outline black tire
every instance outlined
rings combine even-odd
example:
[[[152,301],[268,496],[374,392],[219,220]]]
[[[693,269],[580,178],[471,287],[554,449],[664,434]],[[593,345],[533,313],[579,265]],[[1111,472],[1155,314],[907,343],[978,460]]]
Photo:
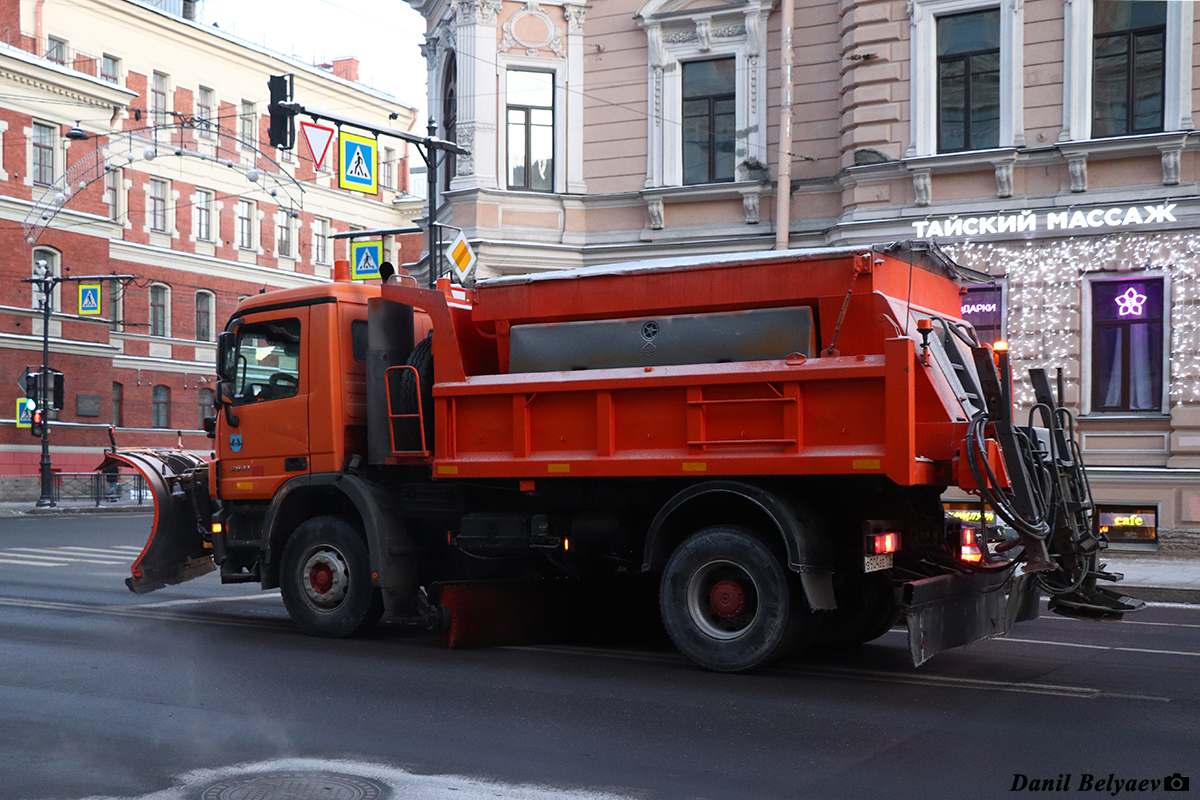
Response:
[[[769,664],[785,656],[814,621],[794,578],[782,562],[763,541],[745,529],[719,525],[694,534],[675,550],[668,562],[660,585],[659,600],[664,627],[678,650],[698,665],[717,672],[740,672]]]
[[[434,380],[432,345],[432,334],[415,345],[405,364],[416,368],[420,392],[420,409],[423,415],[426,449],[432,451],[434,447],[434,421],[432,388]],[[417,384],[409,370],[403,370],[399,381],[399,413],[414,414],[418,412],[418,397]],[[402,419],[397,422],[397,446],[402,450],[421,450],[421,429],[415,420]]]
[[[308,520],[297,528],[284,546],[281,563],[280,586],[283,601],[293,621],[307,633],[318,636],[340,638],[364,632],[378,622],[384,611],[381,592],[373,586],[368,549],[362,537],[347,523],[335,517],[323,516]]]
[[[878,574],[871,574],[855,584],[850,596],[839,598],[839,608],[825,615],[813,643],[815,648],[830,650],[848,649],[877,639],[893,627],[900,615],[901,610],[896,602],[890,581]]]

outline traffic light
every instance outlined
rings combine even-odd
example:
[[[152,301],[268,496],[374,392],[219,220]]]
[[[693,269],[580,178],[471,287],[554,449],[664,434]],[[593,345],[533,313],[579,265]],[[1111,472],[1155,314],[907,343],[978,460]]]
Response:
[[[38,438],[42,437],[45,430],[45,424],[44,411],[40,408],[35,408],[32,413],[30,431],[33,436]]]
[[[63,373],[55,370],[48,370],[50,381],[48,394],[44,399],[44,405],[50,409],[59,410],[63,408],[65,397],[65,379]],[[27,372],[24,377],[24,387],[26,396],[34,400],[39,404],[43,404],[43,400],[41,388],[41,371]]]
[[[270,91],[268,140],[271,145],[283,149],[292,149],[295,140],[294,111],[280,107],[280,103],[291,102],[293,98],[293,74],[270,75],[268,85]]]
[[[39,372],[33,372],[27,371],[24,375],[24,388],[26,396],[36,401],[40,401],[40,394],[38,390],[39,386]]]

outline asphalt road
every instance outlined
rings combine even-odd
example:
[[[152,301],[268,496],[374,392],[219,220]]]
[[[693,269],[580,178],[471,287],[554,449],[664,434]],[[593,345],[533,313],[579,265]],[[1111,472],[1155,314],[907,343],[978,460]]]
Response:
[[[304,636],[290,624],[276,592],[220,584],[214,575],[139,598],[122,583],[150,525],[149,516],[0,517],[0,800],[101,797],[216,800],[291,798],[546,798],[606,795],[641,798],[986,798],[1028,793],[1032,780],[1104,797],[1161,793],[1164,775],[1200,776],[1200,607],[1156,606],[1122,623],[1103,624],[1048,617],[1023,625],[1011,636],[939,655],[918,670],[909,666],[903,631],[848,653],[802,658],[758,674],[734,676],[703,673],[665,647],[642,643],[523,646],[447,652],[436,637],[386,625],[367,638],[333,642]]]

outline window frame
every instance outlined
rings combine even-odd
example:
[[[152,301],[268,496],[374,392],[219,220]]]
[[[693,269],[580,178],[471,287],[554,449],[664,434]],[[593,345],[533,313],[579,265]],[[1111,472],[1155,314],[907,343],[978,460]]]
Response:
[[[46,258],[50,276],[61,276],[62,253],[55,248],[44,246],[38,246],[33,249],[29,267],[31,277],[36,277],[36,264],[39,259]],[[51,289],[50,307],[52,312],[61,308],[62,283]],[[31,294],[31,308],[40,311],[39,298],[40,292],[36,284],[30,284]]]
[[[155,70],[151,76],[149,91],[150,95],[150,113],[152,124],[157,125],[166,125],[169,114],[170,75]]]
[[[171,289],[169,285],[156,282],[149,287],[148,324],[149,336],[169,338],[171,334]],[[156,301],[157,292],[161,292],[162,302]],[[156,309],[160,312],[156,318]]]
[[[257,208],[255,202],[244,198],[239,198],[235,212],[235,236],[237,247],[242,250],[252,251],[256,249],[255,225]]]
[[[215,200],[215,191],[200,188],[196,188],[194,198],[194,236],[197,241],[214,242],[214,231],[212,223]]]
[[[647,93],[648,107],[646,188],[683,187],[682,63],[690,61],[709,60],[732,56],[736,59],[735,98],[735,150],[734,183],[751,180],[758,166],[775,161],[767,147],[767,133],[770,123],[766,93],[768,62],[772,63],[769,50],[767,21],[774,4],[769,0],[751,0],[738,9],[715,11],[710,7],[680,12],[673,0],[652,0],[641,9],[638,22],[647,32],[649,55]]]
[[[1025,146],[1023,112],[1024,74],[1024,0],[911,0],[911,29],[910,142],[904,156],[914,157],[939,155],[937,40],[937,19],[942,17],[995,8],[1000,10],[1000,110],[998,143],[996,148],[952,152],[986,152],[995,149]]]
[[[215,295],[211,290],[197,290],[195,297],[195,322],[194,337],[196,341],[210,342],[215,340],[215,329],[213,324],[216,306]]]
[[[149,230],[154,233],[165,234],[170,232],[167,208],[167,199],[170,192],[170,181],[161,178],[149,177],[147,185],[147,196],[148,204],[147,213]]]
[[[45,59],[61,66],[66,66],[69,53],[69,45],[68,41],[57,36],[52,35],[48,35],[45,53]]]
[[[1064,3],[1063,63],[1063,129],[1059,142],[1092,140],[1094,9],[1092,0]],[[1192,130],[1192,103],[1193,69],[1192,65],[1194,4],[1186,2],[1167,2],[1166,50],[1164,60],[1163,132]]]
[[[119,222],[124,212],[124,206],[123,202],[124,176],[123,168],[117,167],[110,169],[106,169],[104,177],[104,185],[102,199],[109,209],[109,220],[113,222]]]
[[[52,186],[57,179],[57,158],[59,126],[34,120],[32,126],[30,141],[31,149],[31,162],[30,177],[34,186]]]
[[[331,229],[331,219],[316,216],[313,221],[313,261],[318,264],[327,265],[331,263],[330,258],[329,236]]]
[[[171,407],[171,394],[170,387],[160,384],[152,386],[151,427],[155,429],[170,429]]]
[[[1171,383],[1170,375],[1172,286],[1170,273],[1166,270],[1153,269],[1123,274],[1119,277],[1109,274],[1084,277],[1082,297],[1081,367],[1084,372],[1081,387],[1083,413],[1088,416],[1113,417],[1161,418],[1169,413]],[[1097,408],[1094,393],[1094,357],[1096,345],[1097,326],[1094,317],[1094,288],[1096,284],[1156,280],[1162,281],[1162,333],[1160,375],[1161,391],[1159,408],[1148,410],[1118,410]]]
[[[108,309],[110,330],[116,332],[124,331],[125,326],[124,317],[124,297],[125,285],[119,281],[110,282]]]
[[[208,140],[213,139],[215,135],[212,128],[214,113],[217,103],[215,91],[209,87],[202,85],[198,87],[196,98],[196,111],[198,138]]]
[[[101,56],[100,73],[100,78],[105,82],[116,85],[120,85],[121,59],[106,53]],[[113,71],[111,73],[106,70],[111,65]]]
[[[124,427],[124,385],[119,382],[112,382],[112,401],[111,410],[113,427],[118,428]]]
[[[723,56],[713,58],[691,59],[681,62],[680,95],[681,110],[680,115],[683,130],[681,130],[681,180],[683,185],[701,185],[734,182],[737,177],[736,150],[737,146],[736,125],[737,88],[736,74],[737,66],[736,57]],[[708,163],[706,167],[706,180],[698,182],[689,182],[687,177],[686,148],[683,138],[687,125],[687,117],[685,107],[686,103],[701,100],[707,101],[708,155]],[[733,61],[735,77],[731,93],[711,95],[688,95],[685,80],[688,65],[710,62]],[[732,173],[729,178],[715,178],[718,162],[718,140],[715,122],[716,114],[715,107],[717,102],[732,99],[735,111],[734,136],[733,145],[735,153]]]
[[[238,129],[240,142],[243,149],[250,150],[256,149],[258,144],[258,116],[254,102],[243,99],[240,104],[238,118]]]
[[[199,417],[198,421],[197,430],[204,430],[204,422],[206,418],[214,415],[215,393],[213,389],[203,387],[198,390],[197,395]]]
[[[971,67],[974,61],[994,53],[997,58],[997,81],[999,77],[999,63],[1000,48],[998,43],[996,48],[959,52],[947,55],[936,54],[937,77],[937,144],[939,153],[948,153],[967,152],[995,148],[999,146],[997,130],[997,144],[977,145],[972,142],[973,117],[971,112],[973,79],[978,73]],[[961,61],[963,65],[963,146],[959,148],[949,148],[944,141],[944,125],[942,95],[944,88],[942,71],[943,65],[952,61]],[[999,32],[999,9],[983,8],[952,14],[943,14],[938,16],[935,25],[939,26],[942,21],[955,17],[985,13],[993,10],[997,11],[997,36]],[[997,114],[1000,115],[999,99],[997,95]]]
[[[276,213],[275,240],[276,256],[282,258],[295,259],[294,245],[295,239],[291,216],[285,209],[279,208]]]
[[[1164,8],[1164,17],[1162,25],[1148,26],[1140,28],[1130,28],[1102,34],[1096,32],[1093,24],[1092,41],[1093,45],[1091,78],[1093,86],[1091,105],[1092,131],[1093,138],[1105,138],[1163,132],[1166,118],[1165,97],[1167,64],[1166,41],[1167,15]],[[1101,37],[1108,39],[1124,38],[1127,46],[1124,74],[1127,81],[1126,92],[1125,129],[1119,132],[1102,134],[1096,133],[1097,113],[1097,89],[1095,55]],[[1163,43],[1160,82],[1157,88],[1160,104],[1158,126],[1137,131],[1134,127],[1136,119],[1136,102],[1134,102],[1136,54],[1137,37],[1161,31]],[[1163,0],[1164,7],[1169,4]]]
[[[505,143],[504,174],[504,185],[508,190],[543,193],[555,193],[558,189],[558,171],[557,167],[558,149],[558,131],[559,121],[556,109],[558,98],[558,74],[553,70],[530,68],[510,65],[505,68],[504,77],[504,116],[503,123]],[[533,123],[530,116],[533,110],[549,111],[552,123],[551,132],[552,147],[550,177],[550,189],[530,188],[530,168]],[[509,74],[513,72],[535,73],[549,75],[551,80],[551,106],[537,106],[509,103],[507,87]],[[512,185],[511,179],[509,154],[513,145],[509,135],[509,115],[514,110],[525,111],[523,143],[525,162],[524,185]]]

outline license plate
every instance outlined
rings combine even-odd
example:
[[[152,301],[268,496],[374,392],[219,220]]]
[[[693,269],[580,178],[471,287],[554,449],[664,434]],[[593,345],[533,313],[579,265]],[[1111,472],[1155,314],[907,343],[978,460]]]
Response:
[[[864,556],[864,573],[868,573],[892,568],[893,564],[893,553],[887,553],[885,554]]]

